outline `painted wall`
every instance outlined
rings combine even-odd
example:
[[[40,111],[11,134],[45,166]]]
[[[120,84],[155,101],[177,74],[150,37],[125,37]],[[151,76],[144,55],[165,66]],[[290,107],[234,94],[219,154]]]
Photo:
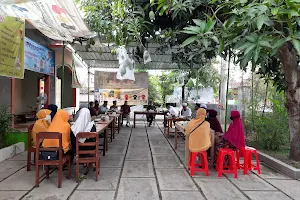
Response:
[[[11,82],[10,78],[6,77],[4,77],[0,76],[0,105],[5,105],[10,106],[11,96]]]
[[[21,79],[16,79],[15,84],[15,114],[19,114],[32,111],[35,107],[37,102],[38,90],[38,79],[43,75],[38,73],[27,70],[25,70],[25,75],[23,80]]]

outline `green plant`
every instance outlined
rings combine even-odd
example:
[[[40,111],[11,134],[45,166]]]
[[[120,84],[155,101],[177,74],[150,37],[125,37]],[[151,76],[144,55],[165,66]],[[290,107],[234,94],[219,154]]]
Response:
[[[1,105],[0,108],[0,148],[2,148],[4,144],[3,143],[3,138],[4,134],[11,130],[11,123],[12,117],[9,111],[9,107],[7,106]]]

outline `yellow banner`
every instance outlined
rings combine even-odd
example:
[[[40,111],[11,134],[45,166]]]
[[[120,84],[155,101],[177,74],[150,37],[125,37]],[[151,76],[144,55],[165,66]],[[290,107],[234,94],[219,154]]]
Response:
[[[22,79],[24,78],[24,48],[25,24],[25,20],[23,19],[7,16],[3,16],[2,17],[0,13],[0,76],[4,76]]]

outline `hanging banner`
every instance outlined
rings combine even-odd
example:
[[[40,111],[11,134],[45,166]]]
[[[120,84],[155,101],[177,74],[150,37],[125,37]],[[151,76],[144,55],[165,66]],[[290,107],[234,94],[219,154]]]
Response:
[[[0,17],[0,75],[10,77],[22,79],[24,78],[24,48],[25,22],[23,19],[7,16],[3,16],[1,12]]]
[[[18,4],[25,3],[31,1],[38,1],[36,0],[0,0],[0,4]]]
[[[72,88],[82,88],[82,87],[79,81],[77,76],[76,69],[77,68],[73,67],[72,72]]]
[[[55,62],[54,55],[54,51],[47,48],[25,37],[25,69],[32,71],[49,75],[54,76]]]
[[[93,37],[95,34],[89,31],[83,20],[80,15],[75,4],[72,0],[46,0],[44,1],[30,1],[25,3],[9,5],[7,4],[0,5],[0,13],[6,16],[11,16],[23,18],[27,19],[33,25],[46,36],[54,40],[72,41],[74,37]]]
[[[148,74],[149,73],[145,72],[134,73],[135,79],[135,81],[129,80],[120,80],[116,78],[116,76],[117,72],[116,72],[115,72],[95,71],[94,80],[94,88],[97,89],[109,89],[113,88],[118,89],[133,89],[148,88]]]
[[[124,46],[117,48],[117,58],[119,62],[119,69],[117,73],[116,78],[120,80],[130,80],[135,81],[134,70],[134,66],[135,64],[134,59],[132,59],[128,56],[126,48]]]
[[[123,105],[125,100],[126,101],[127,101],[129,106],[130,105],[147,105],[148,103],[148,89],[146,88],[143,88],[139,89],[96,89],[95,92],[95,100],[99,100],[100,104],[104,101],[108,101],[109,106],[110,105],[114,102],[112,101],[117,101],[117,105]]]

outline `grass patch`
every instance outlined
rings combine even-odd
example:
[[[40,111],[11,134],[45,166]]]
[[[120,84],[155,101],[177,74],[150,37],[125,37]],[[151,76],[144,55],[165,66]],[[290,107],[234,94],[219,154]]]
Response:
[[[27,136],[27,132],[12,132],[8,133],[5,133],[3,136],[3,143],[5,146],[9,146],[20,142],[24,142],[25,144],[25,149],[26,151],[28,147]]]

